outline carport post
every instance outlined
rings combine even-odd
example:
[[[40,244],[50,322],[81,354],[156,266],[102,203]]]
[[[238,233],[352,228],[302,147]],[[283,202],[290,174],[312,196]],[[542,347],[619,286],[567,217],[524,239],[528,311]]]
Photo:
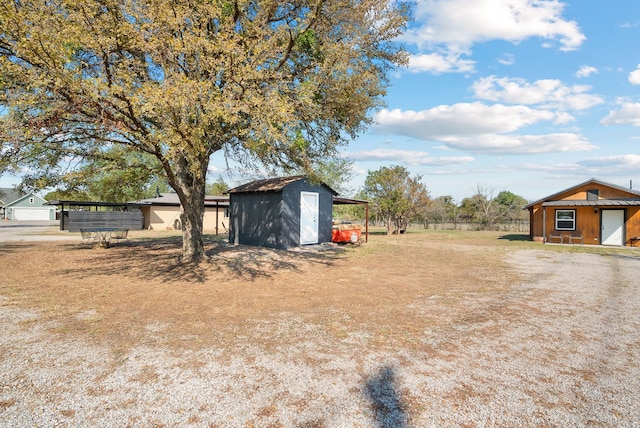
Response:
[[[60,230],[65,230],[64,227],[64,204],[61,204],[60,222]]]
[[[369,206],[368,202],[366,203],[365,204],[365,242],[368,243],[369,223]]]
[[[215,228],[216,232],[216,236],[218,236],[218,230],[219,212],[219,201],[216,201],[216,223]]]
[[[543,243],[546,243],[546,207],[543,207]]]

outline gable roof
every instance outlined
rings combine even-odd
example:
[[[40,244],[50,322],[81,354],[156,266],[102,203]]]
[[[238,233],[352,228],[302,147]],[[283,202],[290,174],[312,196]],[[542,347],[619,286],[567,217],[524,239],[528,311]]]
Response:
[[[0,206],[8,205],[23,197],[25,195],[14,188],[0,188]]]
[[[303,180],[307,180],[307,176],[297,176],[281,177],[256,180],[234,188],[228,191],[229,194],[236,193],[249,193],[272,192],[278,192],[288,185]],[[320,183],[320,185],[328,189],[333,195],[337,195],[337,192],[324,183]]]
[[[34,192],[24,193],[19,191],[14,188],[0,188],[0,206],[4,208],[17,203],[27,198],[32,197],[43,205],[46,205],[46,200]]]
[[[545,205],[556,205],[561,204],[566,205],[571,204],[576,206],[593,205],[605,205],[613,203],[615,201],[619,202],[618,205],[638,205],[636,202],[640,201],[640,192],[632,189],[599,180],[595,178],[591,178],[591,179],[548,196],[528,204],[522,209],[527,209],[535,205],[542,203]],[[554,199],[562,195],[571,191],[590,184],[595,184],[607,187],[629,193],[631,197],[634,195],[638,198],[633,197],[622,199],[608,199],[600,201],[554,201]]]

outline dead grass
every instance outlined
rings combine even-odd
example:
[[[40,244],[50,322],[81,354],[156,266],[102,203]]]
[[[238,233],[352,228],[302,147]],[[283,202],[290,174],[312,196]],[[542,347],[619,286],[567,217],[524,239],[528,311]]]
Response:
[[[436,313],[417,321],[411,305],[436,297],[452,310],[465,293],[485,292],[507,286],[513,279],[508,272],[497,272],[503,265],[500,255],[508,241],[500,241],[498,233],[461,234],[441,233],[412,233],[402,236],[371,235],[369,244],[358,247],[336,247],[321,251],[281,251],[262,248],[228,246],[211,238],[208,247],[211,261],[197,266],[179,263],[180,236],[149,232],[144,237],[132,238],[129,242],[106,249],[82,248],[74,242],[6,243],[1,245],[0,264],[6,267],[0,291],[12,304],[34,310],[55,321],[59,332],[87,335],[118,348],[143,340],[150,329],[163,330],[163,343],[178,346],[206,346],[220,335],[237,338],[245,325],[258,323],[273,314],[291,313],[305,321],[325,326],[328,333],[340,337],[347,336],[354,326],[370,326],[374,341],[409,338],[413,331],[441,321]]]
[[[105,249],[93,249],[70,242],[0,243],[0,301],[17,341],[6,340],[5,395],[0,397],[0,413],[17,417],[29,407],[52,401],[63,420],[91,421],[85,409],[98,402],[114,418],[111,426],[185,426],[295,426],[346,426],[373,426],[357,421],[376,420],[382,426],[582,426],[596,406],[601,426],[619,426],[632,419],[638,406],[624,400],[637,394],[637,302],[633,272],[637,272],[638,251],[574,246],[547,246],[527,241],[524,235],[487,232],[417,231],[401,236],[371,235],[370,243],[360,246],[335,246],[286,251],[227,245],[223,240],[207,237],[210,261],[196,266],[179,263],[180,238],[176,233],[140,231],[127,242]],[[33,398],[33,387],[24,379],[43,380],[44,395]],[[243,425],[235,425],[227,418],[249,412]],[[601,397],[613,394],[622,405],[602,404]],[[610,406],[621,412],[619,423],[610,423]],[[345,424],[331,423],[335,411],[344,415]],[[593,266],[588,282],[574,281]],[[176,413],[184,412],[182,423],[170,423]],[[72,386],[78,394],[64,395]],[[600,257],[570,252],[608,255]],[[157,412],[144,413],[151,405]]]
[[[514,308],[469,307],[467,297],[505,290],[518,279],[515,272],[506,267],[502,256],[510,249],[541,245],[523,241],[523,236],[492,232],[427,231],[398,236],[371,235],[369,243],[361,246],[333,247],[325,250],[287,251],[229,245],[211,236],[207,245],[211,260],[198,266],[179,263],[180,237],[174,233],[144,231],[136,234],[128,242],[105,249],[82,248],[74,242],[5,243],[0,246],[0,265],[5,266],[0,292],[11,304],[36,311],[54,324],[58,333],[86,336],[96,341],[110,344],[116,354],[123,354],[134,344],[197,348],[244,339],[249,332],[261,332],[260,325],[276,315],[288,312],[289,319],[318,326],[331,338],[343,340],[355,331],[366,331],[373,346],[421,346],[413,339],[426,329],[446,328],[452,321],[477,324],[501,311],[503,316],[517,316]],[[269,333],[251,338],[265,347],[285,346],[288,338],[269,325]]]

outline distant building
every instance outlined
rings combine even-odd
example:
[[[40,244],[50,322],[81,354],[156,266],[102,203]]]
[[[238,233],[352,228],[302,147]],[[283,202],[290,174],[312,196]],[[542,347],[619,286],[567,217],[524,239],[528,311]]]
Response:
[[[180,223],[180,215],[183,211],[177,194],[173,193],[159,193],[156,197],[136,201],[135,203],[139,205],[144,218],[144,228],[156,230],[180,230],[182,225]],[[227,233],[229,225],[229,196],[205,196],[205,209],[203,227],[206,230],[214,230],[221,233]]]
[[[0,188],[0,219],[16,221],[44,221],[55,220],[55,207],[46,205],[47,201],[35,193],[30,193],[26,194],[18,191],[12,188]]]

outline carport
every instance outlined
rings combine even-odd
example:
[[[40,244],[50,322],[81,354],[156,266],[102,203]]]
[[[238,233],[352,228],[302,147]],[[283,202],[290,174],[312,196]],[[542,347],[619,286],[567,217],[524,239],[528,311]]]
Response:
[[[334,195],[333,201],[333,205],[365,205],[365,242],[368,242],[368,228],[369,224],[368,220],[369,216],[369,201],[356,199],[345,198],[335,197]]]
[[[60,206],[60,230],[78,231],[88,223],[92,227],[114,227],[133,230],[140,230],[143,226],[142,213],[140,209],[141,204],[133,203],[119,203],[87,201],[51,200],[48,205]],[[67,209],[65,212],[65,205]]]

